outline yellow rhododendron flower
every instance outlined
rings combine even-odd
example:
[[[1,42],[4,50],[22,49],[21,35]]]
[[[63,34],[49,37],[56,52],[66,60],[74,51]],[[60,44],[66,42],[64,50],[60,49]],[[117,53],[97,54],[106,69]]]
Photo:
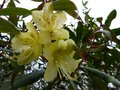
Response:
[[[35,28],[33,24],[31,23],[27,23],[26,26],[28,30],[27,32],[22,32],[14,37],[12,40],[12,45],[11,45],[15,54],[14,55],[14,56],[17,60],[17,62],[19,65],[23,65],[28,63],[32,61],[37,59],[41,54],[48,60],[47,67],[44,76],[45,81],[49,81],[47,82],[54,80],[57,75],[58,74],[60,78],[64,77],[68,79],[72,79],[72,77],[70,75],[71,73],[75,71],[75,70],[78,66],[79,60],[74,60],[73,56],[74,56],[75,51],[74,50],[76,46],[75,45],[74,41],[71,39],[69,39],[69,32],[66,30],[62,28],[62,27],[66,20],[66,16],[65,12],[60,11],[58,12],[53,12],[53,9],[51,1],[50,3],[45,3],[45,4],[42,11],[38,11],[38,10],[32,12],[33,21],[34,21],[37,27],[37,30]],[[38,29],[40,31],[37,31]]]
[[[62,76],[68,79],[73,79],[70,76],[71,73],[75,71],[74,70],[78,67],[78,62],[76,59],[75,61],[73,57],[74,55],[74,50],[75,44],[73,40],[69,39],[70,40],[60,40],[56,42],[50,43],[52,44],[44,48],[43,53],[46,58],[48,61],[47,67],[45,72],[44,77],[45,81],[49,81],[47,82],[54,80],[57,75],[58,73],[61,78]]]
[[[53,30],[60,29],[62,27],[66,20],[66,16],[65,12],[60,12],[62,11],[57,12],[53,12],[53,9],[51,1],[50,3],[45,3],[44,8],[43,6],[43,11],[39,11],[35,10],[37,11],[32,11],[32,16],[34,21],[36,25],[39,30],[52,32]]]
[[[19,55],[15,55],[16,60],[17,58],[17,62],[19,65],[23,65],[28,63],[38,58],[42,52],[42,46],[40,37],[38,33],[34,27],[32,23],[27,23],[26,26],[28,30],[27,32],[22,32],[14,37],[12,40],[12,45],[11,45],[15,54],[16,53]]]
[[[54,41],[64,39],[69,39],[69,32],[66,30],[62,28],[62,27],[66,20],[66,16],[65,12],[59,12],[61,11],[57,12],[53,12],[53,9],[51,1],[50,3],[45,3],[44,8],[43,6],[43,11],[33,11],[32,14],[33,19],[37,27],[40,31],[40,36],[42,39],[43,44],[48,44],[52,41]]]

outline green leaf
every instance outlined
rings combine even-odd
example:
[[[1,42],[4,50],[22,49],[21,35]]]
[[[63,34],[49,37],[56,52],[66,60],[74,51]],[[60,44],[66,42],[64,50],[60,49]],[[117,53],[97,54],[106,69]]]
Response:
[[[57,1],[53,2],[53,9],[56,10],[65,11],[66,12],[73,17],[77,19],[81,20],[81,17],[77,15],[79,14],[74,10],[78,10],[77,9],[76,5],[71,1],[69,0],[55,0]]]
[[[19,0],[13,0],[15,1],[20,4]]]
[[[37,81],[41,78],[42,78],[44,74],[44,70],[40,70],[42,71],[37,71],[26,75],[20,76],[16,78],[13,84],[13,88],[11,88],[11,86],[10,81],[3,84],[1,88],[0,89],[1,90],[11,90],[9,89],[14,90],[16,90],[18,88],[29,85]]]
[[[56,10],[62,10],[66,11],[77,10],[76,6],[75,5],[72,1],[68,0],[55,0],[57,1],[53,2],[53,9]]]
[[[30,15],[31,13],[30,9],[29,11],[28,9],[15,7],[16,8],[12,7],[9,7],[11,8],[0,9],[0,15]]]
[[[120,81],[114,78],[114,77],[107,74],[103,72],[96,69],[91,68],[87,67],[81,67],[81,69],[85,69],[90,73],[104,80],[109,83],[109,82],[112,83],[117,86],[120,87]]]
[[[83,54],[86,50],[87,52],[87,47],[88,43],[83,43],[80,48],[80,50]]]
[[[0,41],[0,46],[4,46],[4,45],[8,44],[8,42],[1,40]]]
[[[112,43],[112,36],[110,32],[111,31],[103,30],[98,30],[100,31],[96,31],[96,33],[100,33],[100,32],[105,34],[110,40]]]
[[[89,36],[93,35],[93,31],[88,29],[89,28],[84,28],[83,33],[82,39],[82,43],[88,43],[88,40]]]
[[[16,26],[17,26],[17,23],[19,19],[17,15],[9,15],[8,20],[11,22]],[[16,6],[13,0],[9,0],[11,1],[9,2],[7,8],[16,8]]]
[[[7,7],[9,8],[10,7],[16,7],[14,2],[15,1],[11,0],[10,1]]]
[[[117,11],[116,10],[112,10],[114,11],[111,11],[107,18],[105,22],[105,25],[108,27],[110,27],[112,20],[115,19],[116,15],[117,15]]]
[[[120,52],[116,49],[111,49],[110,48],[109,53],[111,53],[112,56],[111,57],[112,60],[111,61],[112,64],[120,63]]]
[[[100,78],[92,74],[89,74],[90,78],[91,76],[92,81],[93,82],[91,82],[96,89],[94,90],[107,90],[107,86],[104,81]]]
[[[71,86],[70,90],[78,90],[76,84],[71,80],[69,80]]]
[[[18,25],[19,17],[16,15],[9,15],[8,21],[9,21],[15,25],[16,27]]]
[[[16,77],[21,70],[21,68],[22,70],[24,66],[17,66],[17,63],[16,66],[12,73],[11,80],[11,85],[13,88],[14,81]]]
[[[103,19],[102,17],[98,17],[97,20],[99,23],[102,23]]]
[[[10,22],[4,19],[0,18],[0,32],[6,33],[10,34],[8,33],[15,35],[20,33],[18,29]]]
[[[84,28],[83,23],[82,22],[78,22],[78,25],[76,31],[77,37],[79,40],[79,42],[82,37],[83,32]]]
[[[81,20],[80,16],[78,16],[77,12],[76,12],[73,10],[69,11],[71,10],[65,12],[69,13],[68,14],[77,19]]]
[[[80,46],[81,40],[83,35],[84,29],[83,23],[79,21],[76,29],[75,28],[76,36],[76,43],[79,47]]]
[[[113,33],[114,31],[115,35],[120,35],[120,28],[119,28],[112,29],[112,31]]]
[[[17,64],[17,62],[11,59],[9,59],[9,63],[13,66],[12,67],[16,68]],[[10,49],[9,52],[13,53],[12,49],[11,51]],[[7,51],[7,50],[6,49],[6,51]]]

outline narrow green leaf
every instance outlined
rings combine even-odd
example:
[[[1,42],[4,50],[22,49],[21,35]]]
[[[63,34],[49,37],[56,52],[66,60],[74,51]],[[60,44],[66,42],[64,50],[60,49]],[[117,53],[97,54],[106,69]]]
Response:
[[[114,65],[116,68],[116,64],[120,62],[120,52],[116,49],[109,49],[108,53],[109,52],[112,56],[110,57],[109,64]],[[118,72],[116,75],[117,76],[115,77],[120,76],[119,71],[118,67],[119,69],[119,65],[117,66]],[[120,78],[118,78],[119,79],[120,81]]]
[[[77,9],[75,5],[72,1],[68,0],[55,0],[57,1],[53,2],[53,6],[54,10],[62,10],[66,11],[77,10]]]
[[[7,7],[9,8],[10,7],[16,7],[14,1],[13,0],[9,0],[11,1],[9,2]]]
[[[117,15],[117,11],[116,10],[112,10],[114,11],[111,11],[107,18],[105,22],[105,25],[108,27],[110,27],[112,20],[115,19],[116,15]]]
[[[0,32],[6,33],[10,34],[8,33],[15,35],[20,33],[18,29],[10,22],[4,19],[0,18]]]
[[[16,8],[12,7],[9,7],[11,8],[0,9],[0,15],[30,15],[31,13],[30,9],[29,11],[28,9],[15,7]]]
[[[100,31],[96,31],[96,33],[100,33],[100,32],[105,34],[110,40],[112,43],[112,36],[110,32],[111,31],[103,30],[98,30]]]
[[[113,33],[114,31],[115,35],[120,35],[120,28],[119,28],[112,29],[112,31]]]
[[[18,79],[17,77],[13,85],[13,88],[17,88],[21,87],[32,84],[33,83],[37,81],[41,78],[42,78],[44,74],[44,70],[40,70],[42,71],[37,71],[23,76],[20,76]]]
[[[17,15],[9,15],[8,20],[11,22],[16,26],[17,26],[18,19],[19,19]],[[10,0],[10,2],[8,4],[7,8],[16,8],[16,6],[14,2],[14,0]]]
[[[87,47],[88,43],[83,43],[80,48],[80,50],[83,54],[86,50],[87,52]]]
[[[9,61],[13,68],[14,66],[14,69],[17,65],[17,62],[11,59],[9,59]],[[11,51],[10,49],[9,52],[13,53],[12,49]]]
[[[75,18],[80,20],[81,19],[79,15],[78,17],[77,11],[76,13],[74,10],[69,11],[71,10],[65,12],[69,13],[68,14]]]
[[[84,28],[84,27],[82,22],[78,22],[78,25],[76,30],[77,38],[80,40],[82,36]]]
[[[9,15],[8,21],[9,21],[15,25],[16,27],[18,24],[19,19],[17,15]]]
[[[2,88],[1,86],[0,90],[16,90],[18,88],[29,85],[37,81],[41,78],[42,78],[44,74],[44,70],[40,70],[42,71],[37,71],[26,75],[20,76],[16,78],[13,84],[13,88],[11,88],[11,86],[10,81],[6,82],[7,83],[2,84]]]
[[[101,90],[107,90],[107,86],[104,81],[100,78],[92,74],[89,74],[90,78],[91,76],[92,82],[91,83],[93,84],[96,89]]]
[[[117,86],[120,87],[120,81],[119,81],[112,76],[109,75],[103,72],[96,69],[91,68],[87,67],[81,67],[81,69],[85,69],[92,74],[103,79],[104,80],[109,83],[109,82],[112,83]]]
[[[7,44],[8,42],[1,40],[0,41],[0,46],[3,46]]]
[[[11,78],[12,76],[11,81],[11,85],[13,88],[14,81],[16,77],[20,71],[22,68],[23,70],[23,66],[17,66],[16,64],[15,70],[14,68]]]
[[[93,35],[93,31],[88,29],[89,28],[84,28],[83,32],[82,41],[84,43],[88,43],[88,37],[91,35]]]
[[[13,0],[15,1],[20,4],[19,0]]]
[[[71,87],[71,89],[69,90],[78,90],[76,84],[71,80],[69,80]]]

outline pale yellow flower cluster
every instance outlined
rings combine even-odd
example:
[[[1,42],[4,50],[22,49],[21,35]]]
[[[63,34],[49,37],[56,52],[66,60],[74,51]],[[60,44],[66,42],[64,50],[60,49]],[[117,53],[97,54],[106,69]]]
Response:
[[[19,65],[23,65],[28,63],[36,59],[41,55],[42,51],[42,44],[40,39],[41,39],[39,34],[34,27],[32,23],[27,23],[26,26],[28,30],[28,32],[22,32],[14,37],[12,40],[12,45],[11,45],[13,49],[13,51],[18,55],[13,56],[15,57],[16,60],[17,58],[17,62]]]
[[[63,28],[62,27],[66,20],[66,16],[65,12],[60,12],[62,11],[57,12],[53,12],[53,10],[52,3],[46,3],[43,8],[43,11],[32,11],[32,14],[33,20],[35,23],[38,29],[37,31],[31,22],[27,23],[26,26],[28,30],[27,32],[22,32],[18,35],[15,36],[12,40],[12,47],[15,53],[19,54],[15,56],[19,65],[23,65],[28,63],[36,59],[41,55],[43,55],[48,61],[46,70],[44,76],[45,81],[50,81],[54,80],[58,73],[59,77],[64,77],[68,79],[72,79],[71,78],[70,74],[78,67],[78,61],[73,58],[75,51],[74,52],[75,45],[74,41],[71,39],[69,39],[69,32]]]

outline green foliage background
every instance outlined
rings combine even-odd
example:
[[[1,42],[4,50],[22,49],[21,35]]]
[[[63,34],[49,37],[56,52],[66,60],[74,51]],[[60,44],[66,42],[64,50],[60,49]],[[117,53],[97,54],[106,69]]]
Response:
[[[74,18],[78,20],[77,27],[76,29],[74,25],[64,25],[64,28],[68,30],[70,34],[70,38],[74,40],[77,46],[76,51],[75,58],[81,58],[81,62],[75,73],[76,74],[78,75],[77,81],[68,80],[62,79],[62,80],[58,78],[52,82],[46,83],[43,78],[45,67],[46,69],[46,62],[44,62],[44,58],[40,59],[37,60],[31,63],[24,66],[20,66],[14,61],[11,58],[13,54],[11,47],[11,40],[14,36],[18,34],[26,28],[25,23],[23,19],[29,15],[31,15],[31,11],[36,9],[41,10],[43,6],[43,1],[45,0],[33,0],[31,1],[37,2],[41,2],[41,4],[35,8],[31,10],[30,10],[23,8],[16,7],[15,2],[20,3],[19,0],[3,0],[2,6],[1,4],[0,7],[0,90],[18,90],[18,88],[22,90],[53,90],[51,89],[60,90],[119,90],[120,88],[120,37],[119,39],[120,33],[120,28],[118,27],[113,29],[109,28],[112,23],[112,21],[116,18],[117,12],[116,10],[112,10],[108,15],[106,20],[103,23],[104,19],[102,16],[97,18],[91,17],[89,14],[90,10],[87,7],[87,2],[83,2],[84,12],[83,11],[84,17],[85,18],[81,18],[76,11],[77,9],[75,5],[72,1],[68,0],[48,0],[53,2],[53,6],[54,10],[60,10],[64,11],[70,15]],[[7,3],[7,7],[5,9],[4,7],[5,3]],[[112,87],[107,85],[112,82]],[[22,25],[17,24],[22,21]],[[72,26],[75,29],[71,29]]]

